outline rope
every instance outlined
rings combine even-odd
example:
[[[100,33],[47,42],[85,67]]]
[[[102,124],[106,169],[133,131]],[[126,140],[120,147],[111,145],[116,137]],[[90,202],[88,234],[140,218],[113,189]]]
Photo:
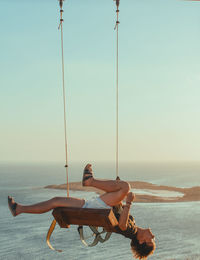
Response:
[[[119,37],[118,26],[120,22],[119,21],[119,4],[120,0],[114,0],[116,1],[117,11],[116,9],[117,17],[116,24],[115,24],[116,36],[117,47],[116,54],[116,179],[120,178],[119,177],[119,56],[118,58],[119,50]]]
[[[47,234],[46,238],[46,242],[50,249],[53,250],[57,251],[58,252],[62,252],[62,250],[56,249],[51,245],[50,241],[51,235],[53,232],[56,225],[56,221],[55,218],[52,222]]]
[[[92,237],[93,236],[95,236],[95,237],[92,243],[88,244],[85,240],[86,240],[86,237],[84,237],[83,226],[79,226],[78,229],[78,234],[79,232],[81,242],[86,246],[91,247],[95,246],[99,243],[97,242],[103,243],[107,241],[110,237],[112,233],[113,232],[105,232],[107,231],[103,228],[104,229],[100,232],[99,233],[98,228],[99,227],[89,226],[93,233]],[[102,234],[104,234],[102,233],[106,233],[105,237],[103,239],[101,235]]]
[[[62,17],[63,12],[64,12],[62,8],[63,6],[63,1],[65,0],[59,0],[60,10],[60,23],[58,29],[61,29],[61,46],[62,64],[62,81],[63,97],[64,115],[64,128],[65,152],[65,167],[66,171],[67,185],[67,196],[69,196],[69,185],[68,168],[68,162],[67,141],[67,129],[66,124],[67,126],[66,117],[66,100],[65,87],[65,83],[64,66],[64,56],[63,39],[63,21],[64,21]]]

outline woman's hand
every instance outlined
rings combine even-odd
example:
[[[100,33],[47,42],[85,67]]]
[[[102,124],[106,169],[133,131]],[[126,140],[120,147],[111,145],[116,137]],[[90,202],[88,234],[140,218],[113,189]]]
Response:
[[[127,204],[131,204],[132,202],[135,198],[135,194],[133,192],[129,192],[127,195],[126,202]]]

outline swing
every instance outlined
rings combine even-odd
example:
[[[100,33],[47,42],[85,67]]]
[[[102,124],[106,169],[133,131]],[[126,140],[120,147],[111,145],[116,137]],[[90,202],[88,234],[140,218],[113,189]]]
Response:
[[[78,230],[80,237],[81,242],[86,246],[91,247],[97,245],[98,242],[103,243],[107,241],[110,237],[114,227],[118,226],[118,222],[112,210],[113,209],[98,209],[86,208],[64,207],[54,208],[52,214],[54,218],[47,234],[46,241],[49,248],[56,251],[60,252],[63,250],[58,250],[52,247],[50,243],[50,238],[53,231],[57,222],[61,228],[69,228],[70,225],[78,225]],[[64,113],[65,142],[66,160],[66,164],[65,164],[67,179],[67,196],[69,196],[68,168],[67,157],[66,121],[65,100],[64,72],[64,66],[63,43],[63,17],[62,19],[63,10],[62,8],[64,0],[59,0],[60,8],[60,23],[59,28],[61,28],[61,38],[62,60],[63,89]],[[119,179],[118,172],[118,27],[119,23],[118,19],[119,13],[119,0],[115,0],[117,8],[116,12],[117,14],[117,19],[116,23],[115,28],[117,32],[117,64],[116,71],[117,69],[116,92],[116,147],[116,179]],[[85,241],[83,229],[83,226],[89,226],[93,233],[94,237],[93,242],[89,244]],[[97,227],[101,227],[104,229],[100,232]],[[106,233],[104,238],[101,236]]]
[[[95,246],[99,242],[103,243],[107,241],[110,237],[114,227],[118,225],[118,222],[112,210],[110,209],[98,209],[86,208],[64,207],[61,207],[54,209],[52,213],[54,217],[54,219],[48,231],[46,240],[49,247],[54,250],[61,252],[61,250],[57,250],[52,247],[50,243],[50,238],[57,222],[61,228],[69,228],[69,225],[78,225],[78,234],[79,232],[81,242],[86,246],[90,247]],[[92,243],[88,244],[85,240],[83,229],[83,226],[89,226],[93,233],[94,239]],[[97,227],[102,227],[103,229],[100,233]],[[106,232],[104,239],[101,235]]]

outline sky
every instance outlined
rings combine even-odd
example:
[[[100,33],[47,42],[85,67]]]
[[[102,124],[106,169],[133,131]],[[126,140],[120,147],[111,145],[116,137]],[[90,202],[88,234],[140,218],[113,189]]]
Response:
[[[200,54],[200,2],[169,0],[120,0],[119,48],[119,160],[132,162],[195,161],[200,161],[200,72],[199,68]],[[61,55],[61,46],[59,26],[59,5],[57,0],[0,0],[0,75],[0,162],[59,162],[65,160],[63,114]],[[67,119],[68,161],[115,161],[116,118],[115,91],[116,77],[116,32],[114,28],[116,19],[115,2],[111,0],[66,0],[64,4],[64,48]]]

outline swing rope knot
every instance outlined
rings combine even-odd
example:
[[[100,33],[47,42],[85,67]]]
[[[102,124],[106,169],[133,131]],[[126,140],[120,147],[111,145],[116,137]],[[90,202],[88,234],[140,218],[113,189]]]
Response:
[[[117,15],[117,19],[114,29],[115,31],[117,27],[118,28],[119,23],[120,24],[118,17],[119,19],[119,4],[120,0],[113,0],[116,1],[117,10],[116,11]]]
[[[64,11],[62,8],[63,6],[63,1],[65,0],[59,0],[60,10],[60,23],[58,27],[58,31],[62,25],[62,23],[64,20],[62,17],[62,15]]]

